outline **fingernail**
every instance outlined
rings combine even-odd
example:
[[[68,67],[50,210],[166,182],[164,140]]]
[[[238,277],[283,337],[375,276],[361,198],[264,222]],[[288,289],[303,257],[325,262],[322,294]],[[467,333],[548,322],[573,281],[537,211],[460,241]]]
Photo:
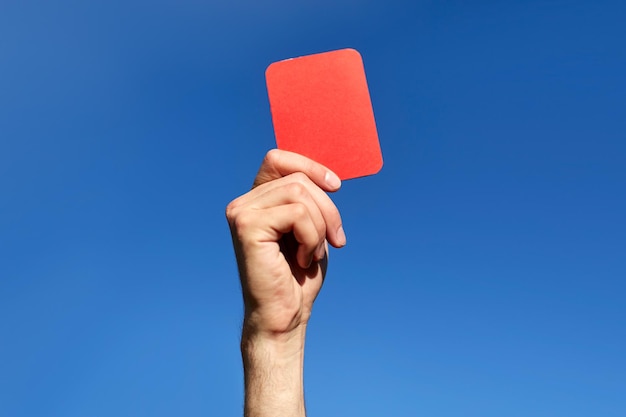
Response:
[[[317,254],[317,260],[320,261],[326,257],[326,243],[325,243],[318,249]]]
[[[340,226],[337,231],[337,235],[338,243],[342,246],[346,245],[346,236],[344,230],[342,226]]]
[[[329,171],[327,171],[325,175],[325,181],[330,188],[336,189],[340,188],[341,184],[341,181],[337,175]]]

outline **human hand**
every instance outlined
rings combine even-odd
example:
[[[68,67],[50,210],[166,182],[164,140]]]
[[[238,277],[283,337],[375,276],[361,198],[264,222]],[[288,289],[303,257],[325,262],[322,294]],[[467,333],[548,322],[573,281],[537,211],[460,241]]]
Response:
[[[312,305],[322,286],[327,264],[327,242],[336,247],[344,246],[346,241],[339,212],[326,193],[338,190],[341,185],[339,178],[326,167],[298,154],[280,150],[271,150],[267,154],[256,177],[252,190],[227,205],[226,214],[230,227],[240,275],[245,306],[244,329],[252,329],[253,333],[274,336],[290,335],[293,331],[306,326],[311,314]]]

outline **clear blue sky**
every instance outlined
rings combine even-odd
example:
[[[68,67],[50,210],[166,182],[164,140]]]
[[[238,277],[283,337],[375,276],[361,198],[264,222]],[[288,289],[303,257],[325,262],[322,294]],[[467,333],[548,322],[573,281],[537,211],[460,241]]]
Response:
[[[242,382],[238,345],[242,303],[224,210],[225,204],[248,188],[263,156],[274,142],[264,78],[265,66],[279,59],[346,47],[358,48],[364,59],[386,165],[378,176],[350,181],[334,197],[343,217],[349,245],[331,253],[330,270],[309,330],[306,363],[307,402],[310,416],[624,417],[626,413],[626,6],[620,1],[195,1],[2,1],[0,5],[0,416],[241,416]]]

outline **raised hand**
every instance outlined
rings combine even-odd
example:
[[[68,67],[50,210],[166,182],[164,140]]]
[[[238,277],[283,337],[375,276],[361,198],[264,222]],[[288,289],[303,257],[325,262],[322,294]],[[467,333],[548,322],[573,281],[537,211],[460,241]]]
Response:
[[[308,322],[313,303],[322,286],[327,264],[327,242],[336,247],[342,247],[346,242],[340,215],[336,207],[326,193],[338,190],[341,185],[339,178],[327,168],[301,155],[281,150],[273,150],[267,153],[255,180],[251,191],[232,201],[228,206],[226,212],[233,239],[243,291],[245,308],[244,328],[256,333],[276,336],[287,335]]]

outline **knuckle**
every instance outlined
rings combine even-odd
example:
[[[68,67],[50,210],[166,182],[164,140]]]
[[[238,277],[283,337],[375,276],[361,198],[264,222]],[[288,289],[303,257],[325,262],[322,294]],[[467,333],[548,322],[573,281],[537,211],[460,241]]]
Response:
[[[335,204],[329,198],[323,209],[324,211],[324,217],[328,220],[332,222],[336,222],[341,223],[341,219],[339,211]]]
[[[265,163],[270,166],[275,166],[277,165],[280,158],[280,151],[277,149],[272,149],[266,153],[264,160]]]
[[[298,219],[302,219],[308,215],[308,210],[304,204],[300,203],[296,203],[293,205],[292,212],[293,216]]]
[[[298,182],[295,182],[291,183],[286,186],[286,190],[289,195],[289,196],[293,197],[298,200],[299,200],[304,196],[306,195],[306,189],[304,185]]]
[[[309,178],[305,173],[301,172],[296,172],[292,174],[291,174],[293,179],[298,182],[298,183],[303,184],[310,181]]]
[[[235,212],[237,208],[238,204],[237,199],[236,199],[232,201],[226,206],[225,213],[227,219],[230,223],[235,217]]]
[[[254,217],[251,213],[247,212],[240,213],[232,219],[232,223],[236,229],[240,232],[248,230],[254,221]]]

